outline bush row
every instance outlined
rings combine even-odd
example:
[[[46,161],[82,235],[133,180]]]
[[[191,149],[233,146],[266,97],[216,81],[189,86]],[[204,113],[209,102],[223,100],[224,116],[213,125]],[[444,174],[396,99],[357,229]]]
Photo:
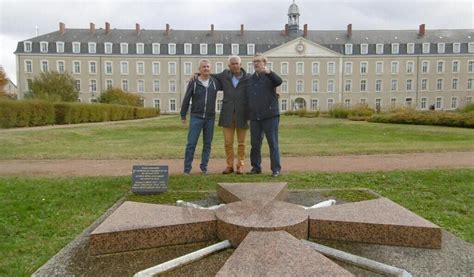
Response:
[[[348,118],[352,120],[363,120],[372,116],[375,112],[376,111],[368,107],[368,105],[362,104],[349,108],[345,107],[341,105],[336,105],[331,108],[329,112],[329,116],[335,118]]]
[[[289,116],[295,115],[300,117],[304,117],[311,118],[317,117],[321,114],[320,113],[319,111],[308,111],[305,109],[299,109],[301,110],[288,111],[284,112],[284,115],[291,115]]]
[[[48,102],[31,100],[19,101],[2,100],[0,103],[0,127],[4,128],[48,125],[55,124],[69,124],[91,122],[112,121],[144,118],[159,116],[159,109],[153,108],[145,108],[121,105],[99,104],[67,103],[52,103]]]

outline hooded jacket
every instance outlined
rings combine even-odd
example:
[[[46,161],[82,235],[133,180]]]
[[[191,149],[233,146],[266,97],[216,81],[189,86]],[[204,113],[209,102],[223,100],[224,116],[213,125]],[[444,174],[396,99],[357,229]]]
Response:
[[[216,96],[218,91],[222,89],[220,84],[214,77],[210,76],[209,79],[209,86],[206,88],[198,79],[190,81],[187,88],[182,104],[180,114],[182,120],[186,119],[186,115],[190,105],[190,101],[192,98],[191,112],[191,116],[194,116],[202,118],[215,118],[215,110]]]

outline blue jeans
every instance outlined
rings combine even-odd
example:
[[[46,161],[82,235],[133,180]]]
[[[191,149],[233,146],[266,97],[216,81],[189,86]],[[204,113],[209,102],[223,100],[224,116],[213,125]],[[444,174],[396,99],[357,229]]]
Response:
[[[274,117],[261,120],[254,120],[250,121],[251,145],[251,151],[250,155],[251,163],[252,168],[257,171],[261,171],[261,148],[264,134],[265,136],[269,147],[270,153],[271,168],[272,172],[281,171],[280,156],[279,149],[278,136],[279,120],[279,116]]]
[[[211,149],[211,145],[213,137],[214,132],[215,118],[202,118],[191,116],[189,126],[187,142],[185,153],[184,166],[184,172],[189,173],[192,168],[192,161],[193,163],[195,149],[202,129],[203,132],[203,147],[200,167],[201,171],[206,172],[209,160]]]

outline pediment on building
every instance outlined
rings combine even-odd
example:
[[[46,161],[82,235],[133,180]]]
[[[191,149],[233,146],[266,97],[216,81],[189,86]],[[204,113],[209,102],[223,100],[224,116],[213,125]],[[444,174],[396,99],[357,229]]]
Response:
[[[264,53],[267,57],[338,57],[342,55],[327,48],[304,38],[300,37],[270,50]]]

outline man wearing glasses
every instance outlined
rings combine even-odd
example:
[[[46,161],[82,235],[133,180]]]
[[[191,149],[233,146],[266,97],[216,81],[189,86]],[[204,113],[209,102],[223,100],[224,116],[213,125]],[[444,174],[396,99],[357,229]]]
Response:
[[[253,59],[255,73],[250,77],[246,94],[249,111],[251,142],[251,151],[250,155],[252,170],[247,174],[261,174],[262,170],[261,165],[261,148],[264,134],[269,145],[272,176],[277,177],[280,175],[281,169],[279,147],[278,139],[279,117],[280,116],[278,98],[279,94],[276,92],[276,88],[282,84],[282,79],[276,74],[266,67],[267,60],[265,56],[258,54]]]

